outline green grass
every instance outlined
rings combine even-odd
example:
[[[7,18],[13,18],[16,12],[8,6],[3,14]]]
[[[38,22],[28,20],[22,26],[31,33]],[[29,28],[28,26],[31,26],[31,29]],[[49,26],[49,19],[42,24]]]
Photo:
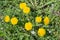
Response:
[[[0,37],[4,40],[60,40],[60,0],[0,0]],[[35,21],[34,20],[36,16],[42,16],[44,18],[46,16],[48,16],[50,19],[50,24],[47,26],[46,27],[43,23],[35,24]],[[7,14],[8,16],[9,14],[10,18],[14,17],[14,16],[18,18],[19,21],[17,25],[14,26],[10,23],[6,23],[4,22],[4,18]],[[26,2],[27,4],[31,9],[30,14],[26,15],[25,15],[19,7],[19,4],[22,2]],[[37,34],[37,30],[40,26],[45,28],[47,32],[45,36],[43,37],[39,37]],[[34,26],[32,30],[30,31],[26,31],[24,28],[24,24],[29,21],[32,22]],[[36,34],[32,34],[31,31],[34,31],[35,33]],[[29,20],[28,21],[28,19],[29,19]]]

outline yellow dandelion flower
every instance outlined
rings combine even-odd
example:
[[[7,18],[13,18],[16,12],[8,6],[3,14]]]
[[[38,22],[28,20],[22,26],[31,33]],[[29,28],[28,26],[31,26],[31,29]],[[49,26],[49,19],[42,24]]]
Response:
[[[43,20],[42,19],[40,16],[35,18],[35,22],[39,23]]]
[[[45,17],[44,20],[44,24],[47,25],[48,25],[50,21],[48,17]]]
[[[18,23],[18,19],[16,17],[12,17],[14,18],[11,18],[11,22],[14,26],[15,25]]]
[[[26,3],[20,3],[20,5],[19,5],[21,9],[24,9],[26,7]]]
[[[46,34],[46,30],[43,28],[39,28],[38,31],[38,35],[42,37]]]
[[[4,19],[5,22],[9,22],[10,20],[10,18],[7,14]]]
[[[30,8],[29,7],[25,7],[23,10],[23,11],[25,14],[29,14],[30,10]]]
[[[31,22],[27,22],[25,25],[25,29],[28,31],[32,29],[32,23]]]

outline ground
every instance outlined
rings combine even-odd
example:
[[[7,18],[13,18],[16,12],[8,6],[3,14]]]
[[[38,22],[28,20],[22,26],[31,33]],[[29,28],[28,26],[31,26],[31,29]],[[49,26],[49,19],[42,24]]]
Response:
[[[60,40],[60,0],[0,0],[0,40]],[[19,20],[17,21],[19,22],[15,21],[16,25],[11,24],[11,22],[10,20],[7,24],[4,20],[4,19],[7,14],[10,18],[10,19],[14,17],[15,17]],[[30,8],[30,10],[28,14],[24,13],[22,9],[21,10],[20,5],[21,3],[25,3],[28,5],[26,6]],[[43,37],[39,36],[37,32],[40,27],[41,29],[41,27],[45,29],[46,33]],[[42,22],[40,23],[36,23],[35,20],[36,15],[37,16],[41,16],[42,18]],[[29,29],[30,27],[32,27],[31,30],[29,30],[29,31],[24,28],[26,22],[27,23],[28,22],[31,22],[32,24],[28,24]],[[46,16],[50,19],[47,19],[51,21],[47,22],[50,24],[46,25],[45,26],[43,19],[44,21],[45,16]],[[32,26],[33,25],[33,28]]]

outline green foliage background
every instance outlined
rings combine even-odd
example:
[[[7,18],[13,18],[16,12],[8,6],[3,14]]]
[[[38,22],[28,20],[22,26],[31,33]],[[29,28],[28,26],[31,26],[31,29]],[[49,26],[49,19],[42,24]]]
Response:
[[[60,0],[0,0],[0,40],[2,38],[4,40],[60,40]],[[37,16],[42,16],[44,19],[44,16],[48,16],[50,19],[50,24],[47,26],[46,27],[43,23],[39,24],[35,24],[34,18]],[[16,25],[14,26],[10,24],[12,23],[5,23],[4,20],[4,16],[5,16],[8,15],[11,17],[15,17],[14,16],[18,18],[19,19],[19,23]],[[19,4],[22,2],[26,2],[27,4],[31,9],[31,11],[29,15],[25,15],[19,7]],[[46,29],[47,33],[44,37],[39,37],[37,34],[37,29],[40,27],[44,27]],[[31,21],[34,25],[33,29],[30,31],[29,32],[24,29],[24,26],[25,22],[29,22],[27,21]],[[36,34],[32,34],[31,31],[34,31],[35,33]]]

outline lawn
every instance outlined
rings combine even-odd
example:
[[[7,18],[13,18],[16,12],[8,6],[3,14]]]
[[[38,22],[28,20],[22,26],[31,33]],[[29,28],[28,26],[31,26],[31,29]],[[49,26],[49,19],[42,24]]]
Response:
[[[0,40],[60,40],[60,0],[0,0]]]

